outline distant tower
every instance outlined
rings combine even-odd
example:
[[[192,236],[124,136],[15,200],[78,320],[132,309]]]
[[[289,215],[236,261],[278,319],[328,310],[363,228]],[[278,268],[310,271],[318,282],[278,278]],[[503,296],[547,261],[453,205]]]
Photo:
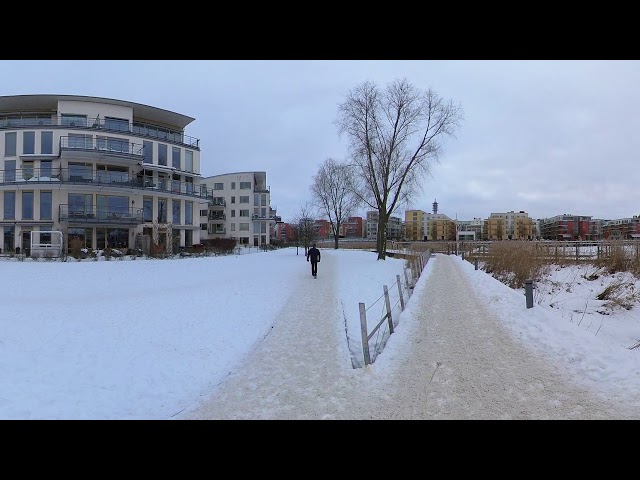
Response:
[[[434,201],[432,205],[433,210],[433,214],[437,214],[438,208],[438,204],[436,200],[434,198]]]

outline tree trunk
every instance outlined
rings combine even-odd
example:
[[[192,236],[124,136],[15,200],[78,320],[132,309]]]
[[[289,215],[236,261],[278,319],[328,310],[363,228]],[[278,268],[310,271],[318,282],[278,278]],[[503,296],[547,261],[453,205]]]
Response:
[[[386,215],[379,215],[378,227],[377,232],[377,246],[378,260],[386,260],[386,229],[387,219]]]

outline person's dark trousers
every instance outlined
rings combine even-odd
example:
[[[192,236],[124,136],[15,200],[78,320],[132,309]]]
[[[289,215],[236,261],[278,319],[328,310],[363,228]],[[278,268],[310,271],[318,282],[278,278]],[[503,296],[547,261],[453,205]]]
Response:
[[[311,261],[310,264],[311,262],[312,275],[317,275],[317,262]]]

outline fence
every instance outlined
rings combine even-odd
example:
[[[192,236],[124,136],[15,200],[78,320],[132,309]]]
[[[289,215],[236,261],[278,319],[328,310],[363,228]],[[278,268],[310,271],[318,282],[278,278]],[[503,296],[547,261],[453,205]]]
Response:
[[[416,283],[423,271],[432,253],[428,250],[408,257],[409,273],[404,268],[404,287],[400,275],[396,275],[396,282],[390,288],[397,287],[398,293],[398,302],[392,306],[390,296],[388,285],[383,285],[383,295],[367,308],[364,303],[359,303],[360,320],[364,365],[372,364],[377,356],[385,346],[390,335],[394,333],[394,328],[397,324],[397,317],[394,324],[394,317],[393,313],[399,302],[401,313],[405,308],[405,293],[408,300],[412,293]],[[376,303],[384,298],[386,311],[372,330],[368,331],[367,318],[367,311],[373,307]],[[373,348],[370,348],[370,342],[376,336]]]

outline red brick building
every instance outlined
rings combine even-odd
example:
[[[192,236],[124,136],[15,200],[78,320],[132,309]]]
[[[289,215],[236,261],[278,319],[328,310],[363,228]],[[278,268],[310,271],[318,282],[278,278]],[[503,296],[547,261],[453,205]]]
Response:
[[[296,238],[296,232],[294,226],[290,224],[286,223],[277,223],[272,226],[270,234],[272,239],[284,243],[293,242]]]
[[[361,238],[365,237],[365,228],[364,230],[365,223],[363,217],[349,217],[345,222],[341,224],[340,229],[340,237],[347,238]]]
[[[602,222],[602,235],[605,240],[617,240],[640,239],[640,217],[635,215],[631,218],[626,218]]]
[[[316,230],[316,235],[318,239],[327,239],[331,238],[333,234],[330,222],[324,219],[315,220],[315,224],[314,226]]]
[[[540,220],[540,234],[543,239],[556,240],[565,240],[569,241],[576,240],[594,240],[591,236],[592,231],[591,224],[591,216],[576,216],[569,214],[564,214]]]

